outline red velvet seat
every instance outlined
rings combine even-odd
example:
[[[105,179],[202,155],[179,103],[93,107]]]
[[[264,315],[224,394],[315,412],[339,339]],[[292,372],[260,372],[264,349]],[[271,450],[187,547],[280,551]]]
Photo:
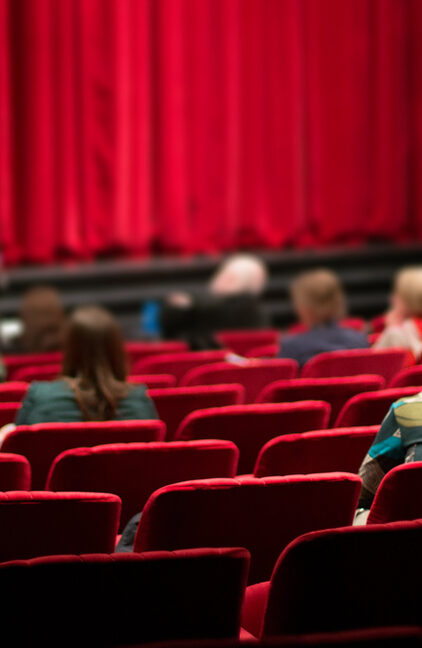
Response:
[[[226,385],[205,386],[183,387],[179,387],[168,389],[154,389],[149,391],[149,395],[153,400],[160,418],[166,425],[166,441],[172,441],[175,437],[180,425],[187,415],[197,410],[240,404],[244,402],[244,389],[241,385],[231,384]]]
[[[166,388],[175,387],[176,383],[175,377],[169,374],[143,374],[139,375],[132,375],[128,376],[128,382],[134,384],[143,384],[147,386],[147,388],[152,389]]]
[[[5,425],[10,423],[14,423],[18,412],[21,406],[21,402],[0,402],[0,428]]]
[[[335,423],[335,427],[344,427],[370,425],[380,425],[392,404],[398,399],[414,395],[421,391],[421,387],[402,387],[404,388],[387,389],[360,394],[353,397],[345,404],[337,418]]]
[[[0,383],[0,402],[16,403],[22,401],[25,396],[27,391],[29,387],[28,383],[20,381],[8,381],[10,382]]]
[[[422,365],[415,365],[404,369],[397,374],[395,376],[391,381],[389,387],[394,388],[410,386],[422,386]]]
[[[134,341],[126,342],[125,345],[126,352],[128,356],[130,365],[132,368],[136,366],[138,362],[152,356],[166,354],[186,352],[188,349],[186,342],[175,340],[177,341],[162,341],[158,342]]]
[[[280,379],[295,378],[298,371],[298,365],[294,360],[284,359],[244,359],[241,364],[237,364],[229,362],[222,362],[207,366],[198,367],[187,373],[181,383],[183,385],[205,385],[229,383],[243,384],[245,390],[245,403],[253,403],[264,387],[270,383]]]
[[[316,431],[297,434],[289,434],[272,439],[260,450],[253,473],[255,477],[263,477],[271,475],[306,474],[318,472],[344,471],[353,473],[357,473],[362,462],[378,431],[379,426],[370,426],[355,428],[340,428],[332,430]]]
[[[330,425],[333,425],[340,411],[346,402],[353,396],[360,393],[379,390],[385,387],[385,380],[381,376],[371,375],[363,375],[338,378],[303,378],[277,381],[266,386],[258,397],[256,402],[292,402],[302,400],[321,400],[329,403],[331,407]]]
[[[279,345],[280,337],[280,331],[276,329],[259,329],[255,330],[231,330],[221,331],[215,336],[221,344],[224,347],[239,355],[243,356],[255,348],[270,345]]]
[[[48,353],[30,354],[8,355],[3,355],[3,361],[7,370],[7,381],[15,380],[15,374],[18,369],[30,366],[36,366],[54,364],[60,364],[62,360],[62,354],[59,352],[50,352]]]
[[[367,374],[374,374],[383,376],[388,384],[393,377],[401,370],[410,363],[408,350],[400,349],[354,349],[352,350],[336,351],[319,354],[310,359],[302,368],[301,377],[305,378],[336,377]]]
[[[377,491],[367,519],[367,524],[380,524],[397,521],[422,519],[422,499],[420,495],[422,491],[422,462],[412,462],[414,463],[403,464],[396,467],[389,471],[384,477]]]
[[[175,376],[177,384],[180,384],[181,380],[188,371],[195,367],[215,362],[219,362],[225,358],[227,354],[227,350],[214,350],[206,351],[184,352],[158,355],[141,360],[136,363],[133,368],[132,373],[163,373]]]
[[[269,440],[284,434],[299,433],[311,430],[324,428],[328,425],[329,411],[329,404],[317,401],[305,401],[296,403],[240,405],[202,410],[194,412],[187,417],[180,426],[177,438],[184,440],[210,439],[214,438],[231,440],[240,449],[239,473],[251,473],[260,450]]]
[[[50,423],[27,426],[19,426],[5,438],[2,447],[2,451],[20,454],[26,457],[30,461],[32,472],[32,488],[37,489],[44,488],[49,469],[54,459],[62,452],[68,449],[87,446],[91,447],[99,444],[162,441],[165,435],[165,424],[161,421],[155,420],[153,421],[126,421],[67,423]]]
[[[56,380],[62,372],[62,365],[58,363],[53,364],[37,365],[17,368],[14,373],[14,379],[17,381],[23,381],[29,383],[33,381],[49,381]]]
[[[46,489],[54,491],[72,491],[107,492],[117,494],[122,501],[122,507],[120,527],[123,528],[132,516],[142,510],[150,495],[156,490],[166,485],[190,479],[200,479],[216,477],[234,477],[236,474],[239,452],[235,445],[226,441],[205,440],[195,442],[115,444],[86,448],[78,448],[66,451],[59,455],[52,464],[47,481]]]
[[[31,467],[27,459],[21,455],[4,453],[0,453],[0,491],[18,490],[23,491],[29,490],[31,486]]]
[[[164,640],[236,637],[239,632],[241,606],[246,582],[249,559],[249,553],[243,548],[207,549],[171,552],[154,552],[146,554],[115,554],[67,555],[10,562],[0,566],[0,578],[3,625],[3,634],[13,638],[13,646],[81,646],[118,646]]]
[[[420,584],[422,573],[417,558],[422,541],[422,519],[418,521],[333,529],[307,534],[293,541],[282,553],[272,574],[271,582],[261,583],[247,589],[242,624],[251,633],[263,637],[348,630],[390,625],[422,626],[422,610],[420,604]],[[368,585],[368,578],[377,587],[373,597],[366,596],[364,588]],[[405,568],[411,562],[412,572],[409,578]]]
[[[294,538],[307,531],[351,524],[361,486],[361,479],[355,475],[343,473],[332,473],[307,476],[256,478],[198,480],[171,485],[156,491],[149,499],[144,509],[135,540],[134,551],[173,550],[184,548],[219,546],[243,546],[251,552],[250,582],[256,582],[270,577],[272,569],[281,551]]]
[[[100,493],[57,493],[33,491],[0,492],[0,527],[3,531],[0,535],[0,562],[67,553],[111,553],[114,549],[121,507],[120,500],[116,495]]]
[[[275,358],[277,355],[280,347],[276,344],[268,344],[270,345],[265,345],[253,348],[245,353],[245,357],[250,358]]]

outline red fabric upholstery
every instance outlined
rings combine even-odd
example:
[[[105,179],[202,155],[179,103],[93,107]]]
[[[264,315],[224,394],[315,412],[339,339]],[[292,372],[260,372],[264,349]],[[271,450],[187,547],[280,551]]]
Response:
[[[65,450],[73,448],[87,446],[91,447],[99,444],[159,441],[163,440],[165,435],[165,424],[161,421],[156,420],[152,421],[125,421],[69,423],[50,423],[27,426],[19,426],[5,438],[2,447],[2,452],[11,452],[23,455],[29,460],[32,470],[32,488],[39,489],[44,488],[50,465],[57,456]]]
[[[229,330],[220,332],[215,336],[222,346],[242,356],[246,354],[254,348],[270,345],[279,345],[280,333],[277,329],[264,329],[260,330]]]
[[[409,354],[407,350],[399,349],[353,349],[355,350],[335,351],[326,353],[322,353],[309,360],[304,366],[302,370],[301,376],[309,378],[326,377],[334,377],[367,374],[374,374],[383,376],[388,384],[395,374],[404,368],[409,362]]]
[[[422,385],[422,365],[416,365],[414,366],[408,367],[397,373],[390,383],[389,387],[393,388],[411,386]]]
[[[135,542],[135,551],[174,550],[182,548],[218,546],[243,546],[250,551],[252,558],[250,576],[250,583],[268,579],[277,558],[284,547],[294,538],[307,531],[351,524],[361,487],[361,479],[355,475],[343,473],[331,473],[306,476],[232,479],[218,479],[186,482],[165,487],[155,492],[147,502],[139,525]]]
[[[139,375],[131,375],[127,378],[129,383],[138,384],[142,384],[146,385],[149,389],[166,388],[174,387],[176,385],[176,381],[175,377],[169,374],[143,374]]]
[[[406,520],[422,519],[422,501],[420,495],[422,491],[422,461],[400,465],[389,471],[383,479],[377,491],[367,519],[367,524],[378,524]]]
[[[54,364],[38,365],[16,368],[14,375],[14,379],[18,381],[24,381],[28,383],[35,381],[47,381],[54,380],[61,374],[62,368],[61,364],[57,363]]]
[[[130,341],[132,342],[126,342],[125,347],[129,360],[131,366],[136,365],[139,361],[151,356],[164,354],[177,353],[187,351],[187,344],[182,341],[142,342]]]
[[[266,386],[258,397],[256,402],[289,402],[301,400],[321,400],[329,403],[331,408],[330,424],[333,424],[343,406],[352,396],[364,392],[385,388],[385,381],[383,377],[374,375],[362,375],[338,378],[305,378],[277,381]]]
[[[364,457],[378,432],[379,426],[370,426],[366,427],[349,428],[284,435],[271,440],[261,449],[255,465],[254,472],[255,477],[263,477],[271,475],[305,474],[317,472],[346,471],[345,472],[357,473]]]
[[[335,529],[308,534],[293,541],[280,557],[272,575],[268,602],[263,627],[263,636],[327,632],[391,625],[421,626],[422,612],[420,604],[420,584],[422,573],[417,559],[422,541],[422,520],[411,522],[401,522],[385,525],[376,525]],[[368,577],[376,588],[376,595],[369,599],[362,590]],[[406,566],[409,560],[412,566],[411,578],[406,577]]]
[[[80,448],[69,450],[59,455],[52,464],[47,481],[46,489],[54,491],[69,491],[109,492],[118,495],[122,501],[120,528],[123,528],[132,516],[142,510],[150,495],[156,490],[166,485],[191,479],[199,479],[217,477],[234,477],[236,474],[239,452],[235,445],[226,441],[205,440],[195,442],[116,444],[99,446],[91,448]]]
[[[271,345],[266,345],[252,348],[252,349],[245,353],[245,357],[252,358],[274,358],[277,356],[279,349],[279,345],[273,344],[269,344]]]
[[[231,384],[226,385],[183,387],[168,389],[155,389],[149,391],[149,395],[153,400],[160,418],[166,425],[166,441],[172,441],[177,435],[177,431],[181,423],[191,412],[208,408],[220,407],[244,403],[244,389],[241,385]]]
[[[21,402],[0,402],[0,427],[10,423],[14,423],[18,412],[21,406]]]
[[[193,368],[203,365],[222,361],[226,356],[227,350],[213,350],[211,351],[200,351],[166,354],[143,359],[135,363],[132,373],[163,373],[175,376],[177,384],[179,384],[184,375]]]
[[[74,646],[118,646],[162,640],[235,637],[239,634],[240,611],[247,577],[249,554],[244,548],[230,549],[206,549],[172,552],[154,552],[146,554],[97,554],[74,556],[49,557],[26,561],[14,561],[0,566],[0,582],[2,591],[8,595],[2,598],[3,631],[11,630],[15,646]],[[48,604],[48,627],[46,627],[46,608]]]
[[[298,370],[298,365],[294,360],[284,359],[251,359],[244,360],[242,364],[237,364],[226,362],[217,363],[213,365],[198,367],[192,370],[186,375],[182,381],[182,385],[202,385],[229,383],[231,382],[241,384],[245,387],[245,402],[250,403],[254,402],[258,395],[266,385],[279,379],[296,377]]]
[[[18,369],[30,366],[62,363],[62,354],[59,352],[48,352],[50,353],[30,354],[8,355],[3,356],[3,361],[7,370],[7,379],[10,381],[15,379],[15,373]]]
[[[0,402],[16,403],[22,401],[29,387],[29,383],[18,381],[8,381],[10,382],[0,383]]]
[[[4,453],[0,453],[0,491],[20,490],[21,491],[29,490],[31,486],[31,468],[27,459],[21,455]]]
[[[185,440],[213,438],[226,439],[234,442],[240,451],[239,473],[251,473],[260,450],[269,440],[282,434],[298,433],[327,427],[329,415],[329,404],[317,401],[305,401],[296,403],[243,405],[209,409],[193,412],[184,420],[179,429],[178,438]]]
[[[343,427],[369,425],[375,425],[380,424],[387,413],[392,403],[401,398],[411,396],[421,391],[420,387],[402,387],[404,388],[387,389],[371,392],[359,394],[351,398],[343,407],[335,423],[335,427]]]
[[[2,531],[0,538],[0,562],[67,553],[93,553],[98,552],[111,553],[114,549],[121,507],[120,500],[116,495],[100,493],[57,493],[33,491],[0,492],[0,527]]]

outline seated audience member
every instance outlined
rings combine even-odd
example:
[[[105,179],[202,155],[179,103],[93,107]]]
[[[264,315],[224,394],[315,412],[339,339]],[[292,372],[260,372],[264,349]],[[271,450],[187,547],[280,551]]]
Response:
[[[385,317],[385,328],[376,342],[374,348],[400,347],[411,350],[417,360],[421,357],[422,349],[422,266],[405,268],[396,275],[393,293],[391,297],[391,308]]]
[[[385,474],[397,465],[417,461],[422,461],[422,392],[414,396],[400,399],[393,404],[387,414],[376,436],[372,445],[364,459],[359,470],[359,474],[362,479],[362,489],[359,504],[357,523],[364,522],[378,488]]]
[[[47,286],[37,286],[27,291],[22,298],[20,309],[20,317],[23,328],[22,334],[11,343],[7,350],[12,353],[38,353],[61,350],[63,342],[63,334],[65,322],[65,311],[58,292],[54,288]]]
[[[114,318],[105,310],[99,307],[79,307],[71,316],[65,330],[63,368],[63,378],[52,382],[35,382],[30,386],[15,423],[19,425],[54,422],[101,421],[109,420],[152,419],[158,418],[155,408],[143,385],[131,385],[126,382],[126,357],[120,329]]]
[[[369,347],[365,334],[342,327],[337,323],[345,314],[345,297],[339,279],[332,271],[321,269],[303,273],[294,280],[291,291],[294,308],[301,322],[308,330],[302,333],[283,336],[279,357],[296,359],[301,366],[308,360],[319,353],[339,350]]]
[[[214,333],[220,330],[231,329],[249,329],[260,328],[269,324],[260,305],[260,296],[264,289],[267,281],[267,270],[262,261],[252,255],[239,254],[226,259],[211,279],[205,294],[196,296],[183,293],[172,293],[164,304],[161,315],[161,325],[163,336],[169,339],[182,339],[188,342],[190,348],[195,350],[215,348],[219,346],[216,341]]]

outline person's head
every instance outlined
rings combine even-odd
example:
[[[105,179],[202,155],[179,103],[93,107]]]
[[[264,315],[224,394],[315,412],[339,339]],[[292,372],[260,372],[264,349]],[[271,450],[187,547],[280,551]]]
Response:
[[[422,266],[406,267],[398,272],[395,279],[394,288],[392,296],[392,306],[403,319],[411,317],[422,317]]]
[[[71,384],[75,392],[76,399],[85,419],[90,420],[105,420],[114,418],[120,399],[126,395],[128,390],[126,383],[127,369],[123,338],[118,324],[111,314],[103,308],[96,306],[86,306],[76,309],[70,317],[66,327],[64,344],[63,375],[71,380]]]
[[[23,325],[22,343],[25,350],[29,352],[41,352],[57,350],[61,348],[63,340],[63,331],[65,320],[65,311],[58,292],[54,288],[47,286],[38,286],[29,290],[23,295],[20,308],[20,315]]]
[[[267,279],[267,270],[265,264],[258,258],[252,255],[246,254],[237,254],[232,256],[222,263],[210,281],[210,293],[217,295],[250,294],[256,295],[260,294],[264,290]]]
[[[299,275],[292,283],[291,292],[295,310],[301,322],[308,327],[324,324],[337,321],[343,317],[345,313],[345,298],[341,284],[336,274],[326,269],[316,269]]]

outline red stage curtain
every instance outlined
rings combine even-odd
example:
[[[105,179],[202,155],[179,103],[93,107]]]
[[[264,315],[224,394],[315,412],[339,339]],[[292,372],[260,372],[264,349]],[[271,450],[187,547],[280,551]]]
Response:
[[[142,256],[159,252],[188,254],[246,248],[358,243],[373,240],[422,240],[422,0],[0,0],[0,212],[1,242],[8,263],[90,259],[100,256]]]

